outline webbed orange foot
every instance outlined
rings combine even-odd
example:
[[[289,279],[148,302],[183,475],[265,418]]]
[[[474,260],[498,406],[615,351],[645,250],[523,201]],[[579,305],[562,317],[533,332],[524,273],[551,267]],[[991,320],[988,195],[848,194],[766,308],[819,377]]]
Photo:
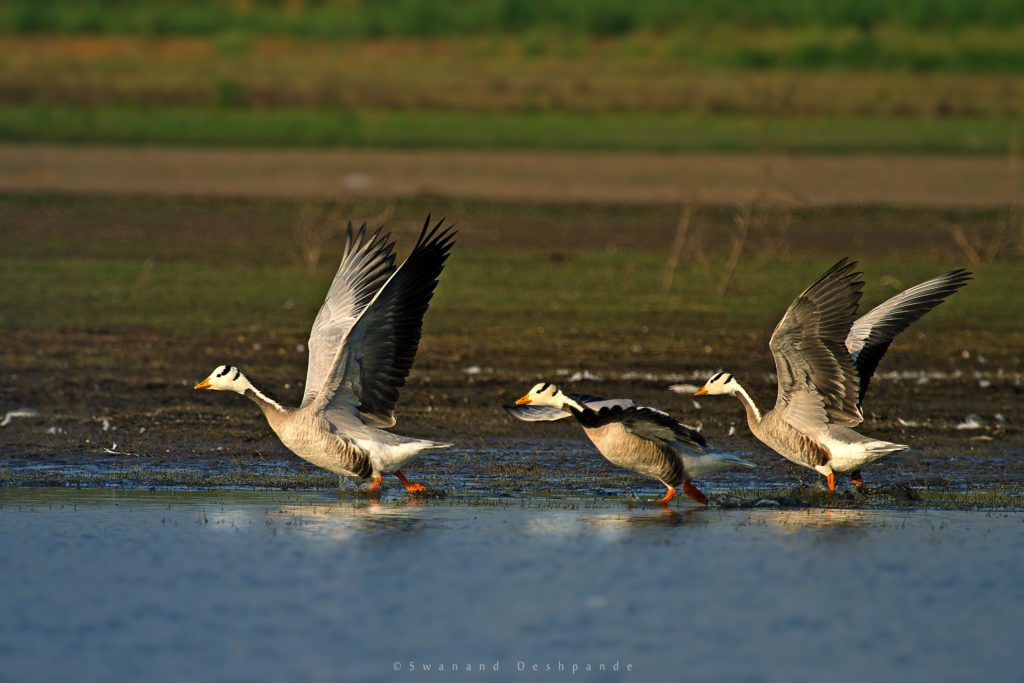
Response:
[[[400,471],[394,473],[409,493],[418,493],[426,490],[427,487],[421,484],[413,483],[406,478]]]
[[[676,495],[677,491],[676,487],[669,486],[666,493],[658,502],[663,505],[667,505],[673,498]]]
[[[683,482],[682,488],[685,494],[693,500],[703,505],[708,505],[708,498],[688,479]]]
[[[383,479],[383,476],[378,474],[373,476],[372,482],[370,486],[368,487],[367,492],[380,492]]]

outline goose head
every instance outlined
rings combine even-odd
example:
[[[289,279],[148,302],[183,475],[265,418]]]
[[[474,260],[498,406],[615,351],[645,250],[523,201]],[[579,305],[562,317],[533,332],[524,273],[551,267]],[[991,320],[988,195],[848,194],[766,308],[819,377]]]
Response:
[[[517,405],[523,405],[528,404],[533,405],[554,407],[561,409],[569,400],[558,387],[550,383],[537,383],[528,393],[520,398],[516,402]]]
[[[222,391],[233,391],[240,394],[244,394],[246,390],[251,384],[238,368],[228,365],[220,365],[205,379],[195,385],[194,389],[199,390],[204,389]]]
[[[719,372],[706,381],[706,383],[693,396],[716,395],[729,395],[733,396],[741,391],[741,386],[735,379],[732,374],[725,372]]]

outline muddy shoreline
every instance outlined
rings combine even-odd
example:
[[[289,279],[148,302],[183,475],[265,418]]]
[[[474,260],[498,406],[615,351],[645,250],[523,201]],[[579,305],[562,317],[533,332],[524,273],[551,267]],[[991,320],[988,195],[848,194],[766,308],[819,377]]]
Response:
[[[0,431],[0,485],[311,489],[337,489],[337,478],[294,457],[277,440],[254,407],[242,397],[196,393],[190,385],[219,359],[222,340],[194,340],[145,332],[63,333],[15,332],[7,371],[10,381],[0,385],[0,405],[6,410],[27,405],[41,412],[38,418],[16,419]],[[706,368],[653,361],[649,372],[615,370],[615,358],[561,357],[565,367],[528,372],[498,350],[474,355],[480,366],[458,357],[457,341],[442,335],[426,342],[400,402],[398,431],[456,443],[450,451],[425,455],[408,472],[439,495],[459,500],[538,496],[580,501],[601,499],[640,504],[657,493],[657,485],[607,465],[572,423],[526,424],[514,421],[500,409],[542,376],[597,395],[628,396],[662,408],[701,428],[713,445],[751,457],[759,467],[751,473],[724,473],[702,483],[718,505],[750,505],[767,496],[785,504],[822,504],[816,476],[777,457],[747,434],[740,407],[727,399],[695,399],[668,390],[672,384],[698,383]],[[881,461],[866,472],[867,482],[882,495],[871,502],[845,493],[838,505],[913,504],[941,499],[950,504],[1024,507],[1024,497],[1014,496],[1024,481],[1024,433],[1017,427],[1022,391],[1020,373],[995,369],[1012,363],[1012,358],[989,357],[981,367],[972,357],[939,363],[909,339],[901,359],[883,365],[868,397],[864,433],[911,445],[912,450]],[[276,348],[251,349],[234,361],[250,369],[285,404],[298,404],[304,354],[281,355]],[[719,335],[714,342],[724,365],[749,377],[752,394],[764,401],[772,395],[771,377],[744,355],[745,338]],[[910,355],[926,366],[913,370],[906,366]],[[977,428],[965,429],[968,414],[977,415]],[[279,338],[282,350],[301,342]],[[386,496],[405,495],[394,483]],[[358,483],[344,488],[352,495],[360,495]],[[585,370],[589,379],[573,378]]]

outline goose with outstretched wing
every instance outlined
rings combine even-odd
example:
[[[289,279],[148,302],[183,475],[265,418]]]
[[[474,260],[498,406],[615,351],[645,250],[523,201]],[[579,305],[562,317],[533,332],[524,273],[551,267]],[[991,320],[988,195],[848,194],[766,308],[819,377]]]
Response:
[[[636,405],[631,399],[606,399],[578,394],[567,394],[551,383],[538,383],[513,406],[505,406],[505,410],[512,416],[524,421],[550,421],[574,417],[599,452],[614,465],[657,480],[666,486],[668,492],[658,501],[665,506],[676,495],[678,486],[693,500],[706,505],[709,499],[692,482],[691,478],[737,467],[755,467],[752,463],[737,456],[710,448],[700,432],[679,422],[667,414],[654,408]]]
[[[409,482],[400,469],[424,450],[443,448],[451,445],[411,438],[384,431],[396,424],[395,407],[413,363],[422,333],[422,322],[452,246],[455,233],[451,227],[443,227],[443,220],[431,226],[429,215],[414,247],[400,268],[395,266],[394,242],[388,234],[349,229],[343,259],[309,335],[309,358],[304,396],[299,409],[289,409],[270,398],[233,365],[220,365],[194,388],[236,392],[251,399],[260,407],[270,425],[286,447],[310,463],[341,475],[373,480],[369,490],[379,490],[384,474],[395,474],[411,494],[425,489],[422,485]]]
[[[961,288],[972,278],[970,272],[958,269],[919,284],[887,300],[860,318],[856,317],[863,285],[855,263],[843,258],[793,301],[774,331],[769,344],[777,366],[778,395],[774,408],[762,414],[748,393],[730,373],[718,372],[695,395],[733,395],[743,403],[750,429],[757,438],[791,462],[814,469],[826,477],[830,492],[835,489],[835,472],[849,472],[854,486],[864,491],[861,468],[893,452],[905,450],[907,446],[866,437],[852,430],[864,421],[861,405],[876,367],[896,335]]]

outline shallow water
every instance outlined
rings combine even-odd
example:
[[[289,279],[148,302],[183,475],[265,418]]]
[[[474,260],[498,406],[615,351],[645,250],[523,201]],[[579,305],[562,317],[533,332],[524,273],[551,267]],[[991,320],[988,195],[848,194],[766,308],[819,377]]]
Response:
[[[415,481],[427,485],[432,495],[469,502],[490,498],[549,497],[588,500],[615,498],[637,502],[656,500],[665,493],[661,483],[616,467],[597,454],[590,443],[582,439],[533,439],[474,444],[424,454],[405,472]],[[334,491],[339,487],[339,477],[313,466],[282,449],[281,453],[247,457],[218,452],[206,456],[172,453],[161,456],[144,456],[132,453],[54,454],[42,459],[0,451],[0,487],[101,487],[147,489],[248,489]],[[892,488],[914,489],[927,504],[959,508],[980,506],[1024,509],[1020,499],[1023,459],[1016,453],[999,451],[967,457],[952,457],[944,452],[913,452],[884,459],[864,473],[873,497],[869,500],[844,498],[843,505],[883,507],[908,501],[906,495],[893,496]],[[824,479],[814,471],[794,466],[771,452],[733,449],[736,453],[756,463],[756,469],[741,468],[702,477],[695,482],[717,505],[751,504],[764,495],[785,496],[797,488],[822,490]],[[386,499],[403,499],[407,496],[396,478],[385,477],[383,493]],[[340,485],[352,495],[366,489],[369,482],[344,478]],[[840,477],[840,490],[850,491],[849,481]]]
[[[680,680],[787,680],[845,679],[1012,680],[1024,676],[1024,664],[1017,655],[1023,632],[1024,514],[939,511],[792,510],[630,509],[618,502],[583,509],[521,503],[340,503],[337,496],[312,493],[139,491],[0,488],[0,576],[0,680],[380,680],[427,677],[409,667],[433,666],[432,679],[539,678],[529,667],[552,665],[554,677],[572,678],[572,665],[619,665],[619,673],[589,673],[589,679],[647,681],[666,674]],[[489,673],[435,672],[442,665],[485,665]]]

